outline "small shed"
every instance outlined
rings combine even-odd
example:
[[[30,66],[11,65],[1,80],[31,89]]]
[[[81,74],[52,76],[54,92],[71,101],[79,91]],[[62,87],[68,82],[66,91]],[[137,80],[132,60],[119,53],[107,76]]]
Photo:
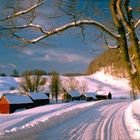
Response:
[[[96,97],[98,100],[107,99],[112,99],[112,94],[110,92],[104,91],[97,91],[96,96]]]
[[[48,104],[49,104],[49,98],[46,94],[38,92],[34,93],[30,93],[29,95],[32,100],[34,103],[34,107],[43,105]]]
[[[76,100],[80,100],[80,98],[81,94],[76,90],[73,90],[65,92],[65,96],[64,94],[65,98],[65,100],[70,101]]]
[[[50,92],[45,92],[44,94],[48,96],[49,99],[50,97]]]
[[[3,94],[0,99],[0,113],[4,114],[8,114],[12,113],[18,109],[28,108],[32,107],[33,101],[29,98],[31,97],[25,96],[21,96],[14,94]]]
[[[96,93],[94,92],[87,92],[81,95],[81,99],[87,101],[91,101],[96,100]]]

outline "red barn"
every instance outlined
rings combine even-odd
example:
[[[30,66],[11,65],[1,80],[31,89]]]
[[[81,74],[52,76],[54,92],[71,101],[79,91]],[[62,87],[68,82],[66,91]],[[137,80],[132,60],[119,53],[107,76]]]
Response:
[[[3,114],[8,114],[12,113],[18,109],[28,108],[32,107],[33,102],[30,98],[29,96],[20,96],[12,94],[5,94],[1,96],[0,99],[0,113]]]

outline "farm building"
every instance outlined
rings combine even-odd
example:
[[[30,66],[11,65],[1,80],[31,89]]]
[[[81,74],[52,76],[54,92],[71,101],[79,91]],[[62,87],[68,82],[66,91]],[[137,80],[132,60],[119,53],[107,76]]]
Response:
[[[44,94],[48,96],[49,99],[50,97],[50,92],[45,92]]]
[[[96,94],[96,98],[99,100],[104,99],[112,99],[112,94],[109,92],[102,91],[98,91]]]
[[[49,104],[49,98],[46,94],[42,93],[35,92],[37,93],[30,93],[29,95],[32,100],[34,103],[34,107],[37,106],[48,104]]]
[[[80,95],[81,97],[80,93],[76,90],[73,90],[69,91],[65,91],[65,92],[62,98],[64,101],[71,101],[76,100],[80,100]]]
[[[12,94],[13,95],[9,94],[3,94],[0,99],[0,113],[4,114],[8,113],[6,114],[12,113],[18,109],[28,108],[32,107],[33,102],[30,98],[29,96],[20,96]]]
[[[91,101],[96,100],[96,93],[94,92],[87,92],[81,95],[81,99],[87,101]]]

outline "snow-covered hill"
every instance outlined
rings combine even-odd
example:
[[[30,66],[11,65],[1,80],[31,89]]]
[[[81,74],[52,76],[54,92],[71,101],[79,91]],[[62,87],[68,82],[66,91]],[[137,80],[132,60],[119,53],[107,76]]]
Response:
[[[82,81],[86,81],[88,84],[88,91],[96,91],[94,92],[101,90],[106,91],[110,91],[112,93],[112,97],[115,98],[129,98],[130,96],[130,92],[131,90],[129,85],[129,81],[123,78],[120,78],[114,77],[110,75],[105,74],[104,71],[98,71],[100,72],[96,72],[96,73],[89,76],[81,76],[77,77],[77,80]]]
[[[83,81],[87,83],[88,87],[88,91],[91,92],[95,92],[99,90],[110,91],[112,93],[112,97],[115,98],[129,98],[130,96],[130,88],[128,80],[121,78],[117,78],[110,75],[108,75],[104,74],[104,71],[101,71],[89,76],[77,76],[76,79],[80,82],[82,82]],[[11,91],[10,88],[13,87],[18,88],[18,83],[20,80],[20,78],[6,77],[0,77],[0,93],[6,93],[8,92],[12,93],[16,91]],[[45,85],[46,90],[48,90],[48,83],[46,83],[46,87]],[[61,76],[61,79],[63,79],[67,77]],[[47,78],[49,79],[48,75]]]
[[[17,88],[18,86],[18,78],[8,77],[0,77],[0,93],[7,92],[9,92],[11,87]]]

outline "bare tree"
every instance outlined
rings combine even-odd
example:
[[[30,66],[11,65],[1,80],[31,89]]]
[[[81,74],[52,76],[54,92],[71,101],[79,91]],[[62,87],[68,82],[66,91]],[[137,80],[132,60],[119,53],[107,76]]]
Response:
[[[42,77],[43,75],[42,71],[38,70],[34,70],[36,71],[28,71],[24,72],[20,82],[19,85],[19,90],[21,94],[29,94],[31,92],[37,92],[42,90],[44,89],[42,89],[45,84],[47,80],[45,77]]]
[[[75,90],[79,90],[80,88],[80,82],[73,77],[69,77],[65,79],[62,81],[63,86],[66,91]]]
[[[58,97],[60,93],[61,87],[61,83],[59,75],[57,72],[52,72],[51,79],[50,88],[52,95],[53,98],[55,98],[57,104],[58,100]]]
[[[60,7],[63,12],[67,15],[71,17],[73,17],[67,22],[69,23],[64,23],[63,25],[59,25],[48,29],[41,25],[42,24],[37,24],[34,22],[34,18],[31,19],[33,20],[28,20],[28,22],[20,22],[20,25],[17,24],[20,18],[26,15],[34,17],[29,14],[31,13],[42,6],[43,5],[49,1],[37,0],[39,1],[34,1],[31,5],[23,8],[24,9],[19,9],[16,11],[13,10],[12,14],[1,20],[2,25],[1,30],[9,30],[13,37],[14,37],[23,42],[27,44],[31,44],[39,42],[49,37],[69,29],[72,28],[79,27],[82,29],[82,33],[84,34],[83,30],[86,25],[94,26],[108,35],[106,36],[105,37],[105,42],[107,47],[113,49],[119,49],[121,54],[122,54],[123,59],[126,70],[128,72],[129,78],[131,82],[135,87],[136,90],[137,88],[140,92],[140,47],[139,49],[140,42],[138,37],[139,37],[137,32],[139,28],[138,28],[140,24],[140,17],[136,14],[134,13],[139,12],[140,12],[139,7],[134,7],[134,9],[131,5],[132,0],[110,0],[110,10],[112,15],[113,25],[115,26],[110,28],[99,22],[94,20],[92,16],[87,16],[84,9],[79,11],[78,10],[77,6],[79,1],[73,0],[68,0],[68,4],[67,2],[66,4],[64,0],[59,0],[60,4],[61,3]],[[31,39],[30,38],[26,38],[17,34],[19,30],[24,30],[26,29],[31,30],[33,29],[39,31],[40,33],[38,36]],[[107,40],[107,37],[111,37],[116,43],[116,45],[110,45]],[[13,24],[6,26],[5,22],[10,21],[12,20],[14,24]],[[132,48],[133,52],[131,55],[128,50],[130,45]],[[87,0],[86,3],[90,3],[90,0]],[[62,8],[64,3],[66,8]],[[136,1],[138,4],[139,6],[139,1]],[[92,6],[91,3],[90,6]]]
[[[87,92],[88,88],[88,83],[85,81],[81,81],[80,84],[80,89],[79,90],[81,94],[83,94]]]

